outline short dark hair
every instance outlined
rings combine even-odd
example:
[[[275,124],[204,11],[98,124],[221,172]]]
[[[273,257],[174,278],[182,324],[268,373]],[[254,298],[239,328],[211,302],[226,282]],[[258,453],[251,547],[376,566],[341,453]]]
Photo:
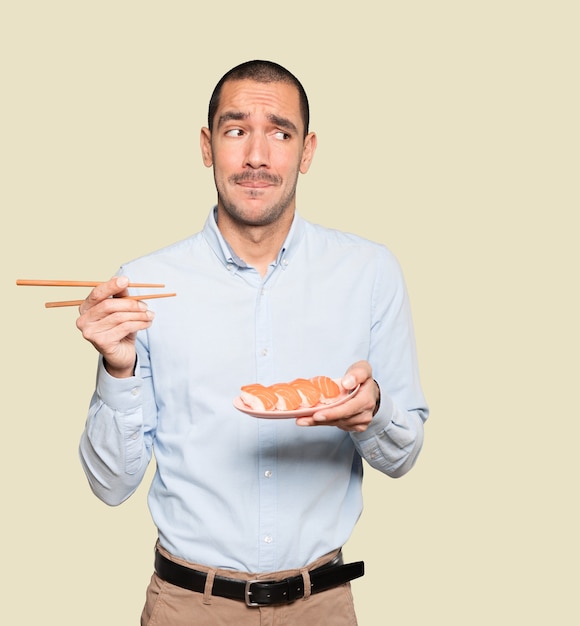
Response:
[[[310,116],[308,99],[305,91],[301,83],[292,73],[282,66],[274,62],[263,60],[251,60],[243,63],[229,70],[219,81],[215,87],[209,102],[208,119],[208,128],[212,132],[214,118],[220,102],[221,93],[223,86],[226,82],[242,80],[251,80],[262,83],[281,82],[294,85],[298,91],[301,115],[304,125],[304,137],[308,133]]]

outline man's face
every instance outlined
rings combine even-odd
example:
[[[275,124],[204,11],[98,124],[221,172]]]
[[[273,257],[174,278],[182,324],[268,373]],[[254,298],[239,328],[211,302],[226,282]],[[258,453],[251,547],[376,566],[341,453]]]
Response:
[[[206,128],[202,129],[201,140],[202,154],[205,165],[214,167],[214,177],[218,195],[218,210],[223,211],[235,222],[247,226],[265,226],[273,223],[287,211],[294,211],[298,173],[307,173],[316,145],[316,136],[311,133],[304,138],[304,127],[300,111],[298,90],[293,85],[279,82],[263,83],[247,80],[225,82],[211,132]]]

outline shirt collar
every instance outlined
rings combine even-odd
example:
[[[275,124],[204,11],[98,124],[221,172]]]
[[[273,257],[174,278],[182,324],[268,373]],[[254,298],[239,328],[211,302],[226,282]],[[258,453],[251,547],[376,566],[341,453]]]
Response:
[[[227,268],[245,269],[249,267],[245,261],[239,257],[235,253],[228,243],[223,237],[217,225],[217,205],[210,212],[203,229],[203,235],[216,255]],[[296,249],[301,241],[304,228],[304,219],[296,212],[291,227],[275,261],[271,264],[275,266],[280,265],[283,270],[287,268]]]

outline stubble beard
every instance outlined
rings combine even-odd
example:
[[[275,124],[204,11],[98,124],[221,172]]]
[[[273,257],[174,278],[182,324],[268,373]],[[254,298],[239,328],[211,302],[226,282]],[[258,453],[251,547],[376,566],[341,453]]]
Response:
[[[263,227],[276,223],[280,218],[294,202],[297,184],[298,175],[297,173],[293,184],[285,195],[277,202],[269,206],[264,207],[260,213],[256,213],[251,210],[245,210],[220,191],[220,186],[217,180],[215,181],[218,192],[218,201],[220,205],[232,221],[243,227]],[[279,177],[265,172],[254,173],[250,171],[230,176],[227,181],[231,186],[244,181],[263,181],[279,186],[283,180]],[[247,192],[249,197],[258,197],[262,191],[258,188],[254,189],[248,187]]]

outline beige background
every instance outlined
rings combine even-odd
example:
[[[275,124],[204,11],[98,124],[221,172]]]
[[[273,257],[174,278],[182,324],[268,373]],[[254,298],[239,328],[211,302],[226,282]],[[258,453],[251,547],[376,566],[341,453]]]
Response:
[[[313,128],[319,132],[319,148],[313,168],[301,182],[298,205],[306,217],[387,243],[402,262],[412,300],[424,387],[432,409],[424,451],[414,471],[398,482],[368,470],[365,489],[366,509],[346,552],[349,559],[365,559],[368,575],[354,585],[361,626],[444,624],[448,626],[578,624],[578,340],[578,245],[579,171],[578,4],[573,1],[453,1],[241,3],[51,0],[0,4],[1,130],[2,453],[0,457],[3,612],[12,626],[42,623],[136,625],[151,569],[154,532],[145,506],[146,486],[120,508],[108,508],[90,494],[75,451],[94,379],[95,355],[75,328],[75,309],[45,310],[43,301],[71,297],[71,292],[15,287],[15,278],[107,279],[124,261],[198,231],[215,196],[210,172],[200,162],[198,139],[211,89],[222,73],[242,60],[263,56],[285,64],[301,78],[311,98]]]

